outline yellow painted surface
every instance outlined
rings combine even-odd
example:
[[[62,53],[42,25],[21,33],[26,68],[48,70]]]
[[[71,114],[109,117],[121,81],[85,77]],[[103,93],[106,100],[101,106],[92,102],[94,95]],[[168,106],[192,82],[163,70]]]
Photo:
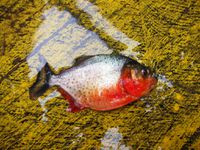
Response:
[[[1,0],[0,7],[0,95],[0,149],[97,149],[109,147],[121,149],[129,148],[130,149],[181,149],[193,148],[196,150],[200,149],[200,130],[199,69],[199,58],[200,1],[186,0],[187,1],[178,0],[174,1],[162,0],[155,1],[147,0],[140,1],[136,0],[105,0],[89,1],[98,9],[98,13],[113,27],[112,30],[105,31],[103,21],[96,25],[94,20],[99,20],[94,17],[92,21],[92,16],[82,10],[83,0],[53,0],[47,1],[43,0],[31,1],[15,1]],[[158,88],[142,101],[138,101],[116,110],[104,112],[99,112],[91,110],[85,110],[75,114],[66,112],[67,104],[63,97],[59,96],[48,101],[45,105],[47,121],[42,121],[44,110],[40,105],[39,101],[30,100],[28,89],[34,82],[35,76],[30,77],[31,70],[30,65],[27,61],[27,57],[31,54],[38,43],[42,43],[47,37],[50,29],[55,28],[56,29],[61,20],[53,22],[51,28],[41,28],[45,21],[43,14],[51,9],[55,12],[53,8],[60,13],[65,12],[71,14],[76,20],[78,25],[88,31],[95,33],[95,38],[99,36],[98,42],[102,44],[89,43],[83,51],[66,51],[71,56],[77,56],[89,51],[94,54],[95,46],[99,47],[102,46],[104,53],[111,49],[115,51],[122,52],[131,47],[131,42],[137,41],[141,44],[130,50],[140,53],[137,57],[141,62],[155,69],[158,74],[165,76],[172,86],[167,86],[167,84],[160,82]],[[70,57],[63,57],[64,53],[60,44],[58,48],[61,53],[57,53],[55,44],[60,41],[47,41],[40,50],[52,66],[66,67],[63,61],[70,61]],[[127,36],[119,39],[114,38],[113,34],[119,31]],[[57,89],[51,88],[40,98],[43,99],[49,94]],[[54,53],[50,50],[55,48]],[[38,60],[32,62],[37,64]],[[82,31],[77,36],[82,35]],[[63,32],[63,37],[67,38]],[[42,31],[47,34],[41,34]],[[57,68],[56,72],[61,68]]]

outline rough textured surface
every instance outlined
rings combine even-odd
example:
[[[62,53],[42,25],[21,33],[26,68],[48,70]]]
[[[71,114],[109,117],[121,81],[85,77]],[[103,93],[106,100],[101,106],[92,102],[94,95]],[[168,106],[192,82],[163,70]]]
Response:
[[[180,0],[160,0],[156,1],[150,0],[104,0],[90,1],[99,8],[99,13],[114,26],[128,36],[128,37],[141,43],[141,45],[132,50],[140,53],[139,58],[142,62],[156,70],[160,74],[164,75],[171,82],[173,86],[160,83],[159,87],[151,93],[151,95],[137,102],[113,111],[103,112],[98,112],[90,110],[85,110],[79,113],[74,114],[65,112],[67,104],[61,96],[48,101],[45,106],[48,110],[47,114],[48,122],[41,121],[43,110],[38,101],[33,101],[29,99],[28,89],[34,81],[34,79],[29,79],[28,75],[30,71],[26,59],[31,52],[34,46],[34,34],[44,19],[42,17],[43,11],[56,6],[60,11],[65,10],[69,11],[78,21],[79,25],[98,34],[100,38],[106,42],[109,47],[117,51],[122,51],[128,47],[124,44],[117,41],[108,34],[95,26],[88,15],[77,7],[76,1],[72,0],[44,1],[15,1],[1,0],[0,9],[0,79],[0,148],[7,149],[97,149],[109,147],[121,149],[193,149],[197,150],[200,149],[200,129],[199,70],[199,59],[200,2],[197,0],[188,0],[184,1]],[[54,60],[62,60],[61,55],[54,56]],[[51,89],[45,94],[43,98],[53,91],[56,89]]]

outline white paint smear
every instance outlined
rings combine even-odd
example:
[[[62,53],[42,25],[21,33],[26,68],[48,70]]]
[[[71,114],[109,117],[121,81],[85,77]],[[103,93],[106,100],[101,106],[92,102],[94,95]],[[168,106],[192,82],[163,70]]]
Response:
[[[127,35],[120,31],[105,19],[98,11],[98,7],[89,2],[90,1],[84,0],[77,0],[77,7],[78,7],[88,14],[90,15],[90,19],[93,24],[99,29],[104,31],[105,32],[114,39],[122,43],[123,43],[129,47],[124,51],[121,53],[125,53],[123,54],[135,57],[135,59],[138,59],[137,56],[139,53],[131,51],[133,50],[133,49],[139,45],[140,45],[140,43],[134,40],[130,39]]]
[[[48,110],[45,106],[45,105],[47,102],[48,101],[53,98],[56,97],[60,96],[60,93],[56,91],[55,91],[51,93],[46,97],[44,99],[38,98],[38,100],[42,108],[43,112],[42,116],[42,120],[43,122],[47,122],[48,121],[48,117],[47,119],[46,114],[48,111]]]
[[[78,25],[77,20],[67,11],[59,11],[56,7],[52,7],[44,12],[43,16],[44,20],[40,26],[35,34],[33,42],[35,46],[34,46],[33,50],[27,59],[28,64],[30,69],[29,77],[31,78],[35,76],[41,69],[45,64],[47,62],[56,70],[69,66],[69,67],[73,65],[73,61],[78,57],[84,55],[111,54],[112,50],[108,48],[107,44],[99,38],[99,36],[95,33],[86,29],[82,26]]]
[[[119,133],[119,129],[118,127],[116,128],[111,128],[107,130],[103,138],[102,137],[101,143],[102,145],[101,150],[129,150],[130,148],[121,143],[123,139],[123,137],[121,133]]]

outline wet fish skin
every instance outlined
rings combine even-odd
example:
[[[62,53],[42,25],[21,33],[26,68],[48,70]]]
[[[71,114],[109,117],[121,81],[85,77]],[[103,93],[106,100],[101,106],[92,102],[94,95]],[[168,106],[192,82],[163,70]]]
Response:
[[[41,88],[38,90],[32,90],[39,87],[35,85],[44,85],[39,82],[44,81],[44,77],[48,77],[48,80],[44,83],[49,85],[45,87],[49,88],[52,86],[57,86],[59,91],[69,102],[69,106],[68,111],[72,112],[76,112],[81,110],[85,108],[89,108],[102,111],[111,110],[123,106],[144,96],[150,92],[156,84],[157,80],[154,76],[150,69],[139,63],[127,57],[120,55],[98,55],[94,56],[88,56],[84,58],[79,58],[74,65],[74,66],[68,69],[57,75],[50,73],[50,69],[47,65],[42,69],[36,82],[31,88],[30,92],[33,97],[37,97],[42,94],[45,90]],[[47,75],[44,76],[42,72]],[[51,75],[51,77],[48,76]],[[39,95],[36,94],[39,93]]]

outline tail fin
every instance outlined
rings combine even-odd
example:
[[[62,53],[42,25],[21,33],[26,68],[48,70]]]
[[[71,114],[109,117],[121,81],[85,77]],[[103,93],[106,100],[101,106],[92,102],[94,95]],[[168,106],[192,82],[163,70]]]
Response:
[[[37,77],[36,81],[29,89],[30,98],[32,99],[36,99],[40,96],[45,93],[45,92],[49,87],[49,81],[51,77],[52,73],[53,74],[47,62],[45,65],[38,74]]]

